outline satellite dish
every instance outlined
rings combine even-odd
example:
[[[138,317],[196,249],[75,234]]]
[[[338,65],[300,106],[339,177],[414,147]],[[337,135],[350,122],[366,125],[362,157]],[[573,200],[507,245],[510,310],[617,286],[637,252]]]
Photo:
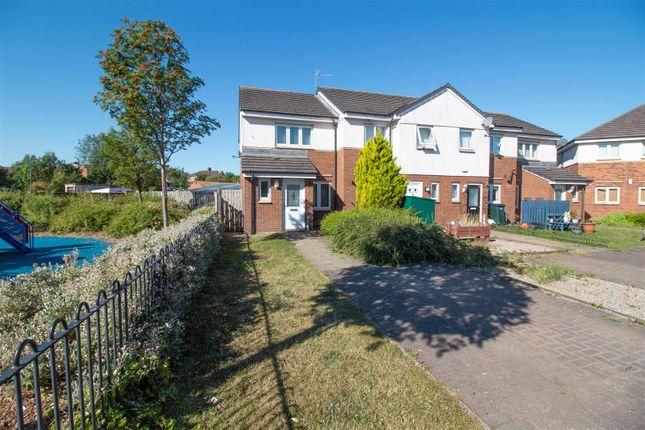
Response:
[[[486,128],[492,128],[493,126],[493,118],[491,117],[488,117],[484,118],[482,125]]]

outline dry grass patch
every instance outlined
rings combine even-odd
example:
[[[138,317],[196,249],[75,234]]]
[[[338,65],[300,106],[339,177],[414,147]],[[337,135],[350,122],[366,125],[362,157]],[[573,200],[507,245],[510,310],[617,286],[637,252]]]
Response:
[[[224,246],[212,271],[207,286],[197,299],[188,325],[189,337],[177,376],[178,394],[166,412],[177,418],[179,427],[219,428],[322,428],[326,429],[387,428],[480,428],[479,423],[465,412],[457,401],[442,384],[433,380],[425,367],[382,337],[357,307],[331,287],[327,279],[300,256],[291,243],[278,235],[249,242],[230,242]]]

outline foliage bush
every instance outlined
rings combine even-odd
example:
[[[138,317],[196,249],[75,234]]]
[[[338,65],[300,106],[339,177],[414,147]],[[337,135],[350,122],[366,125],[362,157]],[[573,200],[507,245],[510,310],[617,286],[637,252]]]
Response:
[[[68,232],[101,232],[110,222],[110,221],[120,209],[118,206],[106,201],[96,201],[84,199],[76,199],[54,218],[50,226],[50,231],[63,233]]]
[[[622,212],[613,212],[595,220],[599,224],[610,226],[629,227],[645,227],[645,212],[628,213]]]
[[[60,196],[9,192],[0,194],[0,200],[8,204],[14,209],[22,213],[35,227],[37,232],[49,231],[58,233],[93,232],[103,232],[115,238],[119,238],[136,233],[146,228],[158,229],[162,226],[161,199],[155,196],[146,196],[143,203],[139,203],[138,198],[134,195],[106,197],[85,194]],[[169,202],[169,217],[171,222],[176,222],[188,215],[189,211],[187,207],[174,202]]]
[[[55,195],[42,194],[44,195],[26,195],[22,207],[22,215],[26,217],[34,226],[38,230],[49,230],[54,217],[58,215],[68,204],[69,200],[54,196]]]
[[[163,225],[161,205],[146,203],[141,204],[137,203],[131,203],[124,206],[111,220],[105,230],[110,236],[119,238],[131,235],[146,228],[160,229]],[[177,222],[186,215],[183,210],[172,204],[169,208],[169,217],[171,223]]]
[[[369,263],[383,265],[392,265],[423,262],[424,261],[444,262],[470,266],[488,266],[494,264],[494,260],[488,249],[460,241],[444,233],[441,227],[434,225],[429,225],[414,215],[411,211],[399,209],[356,209],[358,210],[332,212],[323,219],[321,226],[322,233],[329,237],[333,245],[337,250],[360,258]]]
[[[1,201],[8,205],[13,209],[21,213],[24,199],[24,194],[19,192],[0,192],[0,201]]]

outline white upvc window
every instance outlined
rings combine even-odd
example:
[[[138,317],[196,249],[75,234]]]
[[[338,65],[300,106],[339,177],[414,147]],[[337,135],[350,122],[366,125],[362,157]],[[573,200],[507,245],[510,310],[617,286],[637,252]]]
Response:
[[[454,202],[460,202],[460,191],[459,193],[460,188],[460,184],[458,183],[452,183],[451,186],[451,201]]]
[[[554,200],[559,201],[566,201],[566,189],[564,185],[555,185],[554,188]]]
[[[526,159],[533,159],[537,158],[538,143],[520,142],[518,144],[518,155]]]
[[[259,202],[263,203],[267,203],[271,202],[271,194],[270,179],[263,179],[259,180]]]
[[[501,203],[501,185],[497,184],[489,184],[488,189],[489,187],[489,197],[488,202],[491,203]]]
[[[431,183],[429,188],[429,192],[430,198],[436,201],[439,201],[439,183]]]
[[[331,197],[330,184],[326,182],[314,182],[313,187],[313,202],[314,210],[329,210],[331,207]]]
[[[645,187],[639,187],[639,191],[638,204],[641,205],[645,205]]]
[[[502,136],[500,135],[491,135],[491,141],[490,150],[491,154],[496,155],[500,154],[501,150],[501,140]]]
[[[291,125],[281,124],[275,124],[275,138],[276,146],[310,146],[312,137],[312,127],[310,126]]]
[[[464,151],[471,151],[473,150],[472,141],[472,130],[464,129],[460,129],[459,132],[459,150]]]
[[[598,159],[619,159],[619,150],[620,144],[616,143],[609,144],[598,144]]]
[[[432,134],[432,128],[429,126],[417,126],[417,149],[436,149],[436,144],[434,138]]]
[[[595,187],[595,203],[598,204],[615,204],[615,205],[620,203],[620,187]]]
[[[385,126],[377,125],[369,123],[365,123],[364,126],[364,141],[367,141],[373,138],[378,134],[382,135],[380,136],[385,136],[386,131],[386,127]]]

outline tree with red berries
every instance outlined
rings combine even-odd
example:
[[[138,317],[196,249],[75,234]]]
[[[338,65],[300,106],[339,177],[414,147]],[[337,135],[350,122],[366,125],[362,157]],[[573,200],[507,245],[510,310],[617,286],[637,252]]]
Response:
[[[132,133],[150,151],[154,153],[161,172],[163,219],[164,226],[168,226],[167,189],[167,175],[168,163],[173,155],[208,135],[220,126],[218,121],[206,115],[206,105],[195,97],[196,90],[205,84],[200,78],[193,76],[186,67],[189,60],[188,53],[178,35],[162,21],[130,21],[124,18],[122,26],[113,32],[113,39],[107,49],[98,54],[103,74],[100,79],[103,88],[95,97],[95,101],[117,121],[121,127]]]

